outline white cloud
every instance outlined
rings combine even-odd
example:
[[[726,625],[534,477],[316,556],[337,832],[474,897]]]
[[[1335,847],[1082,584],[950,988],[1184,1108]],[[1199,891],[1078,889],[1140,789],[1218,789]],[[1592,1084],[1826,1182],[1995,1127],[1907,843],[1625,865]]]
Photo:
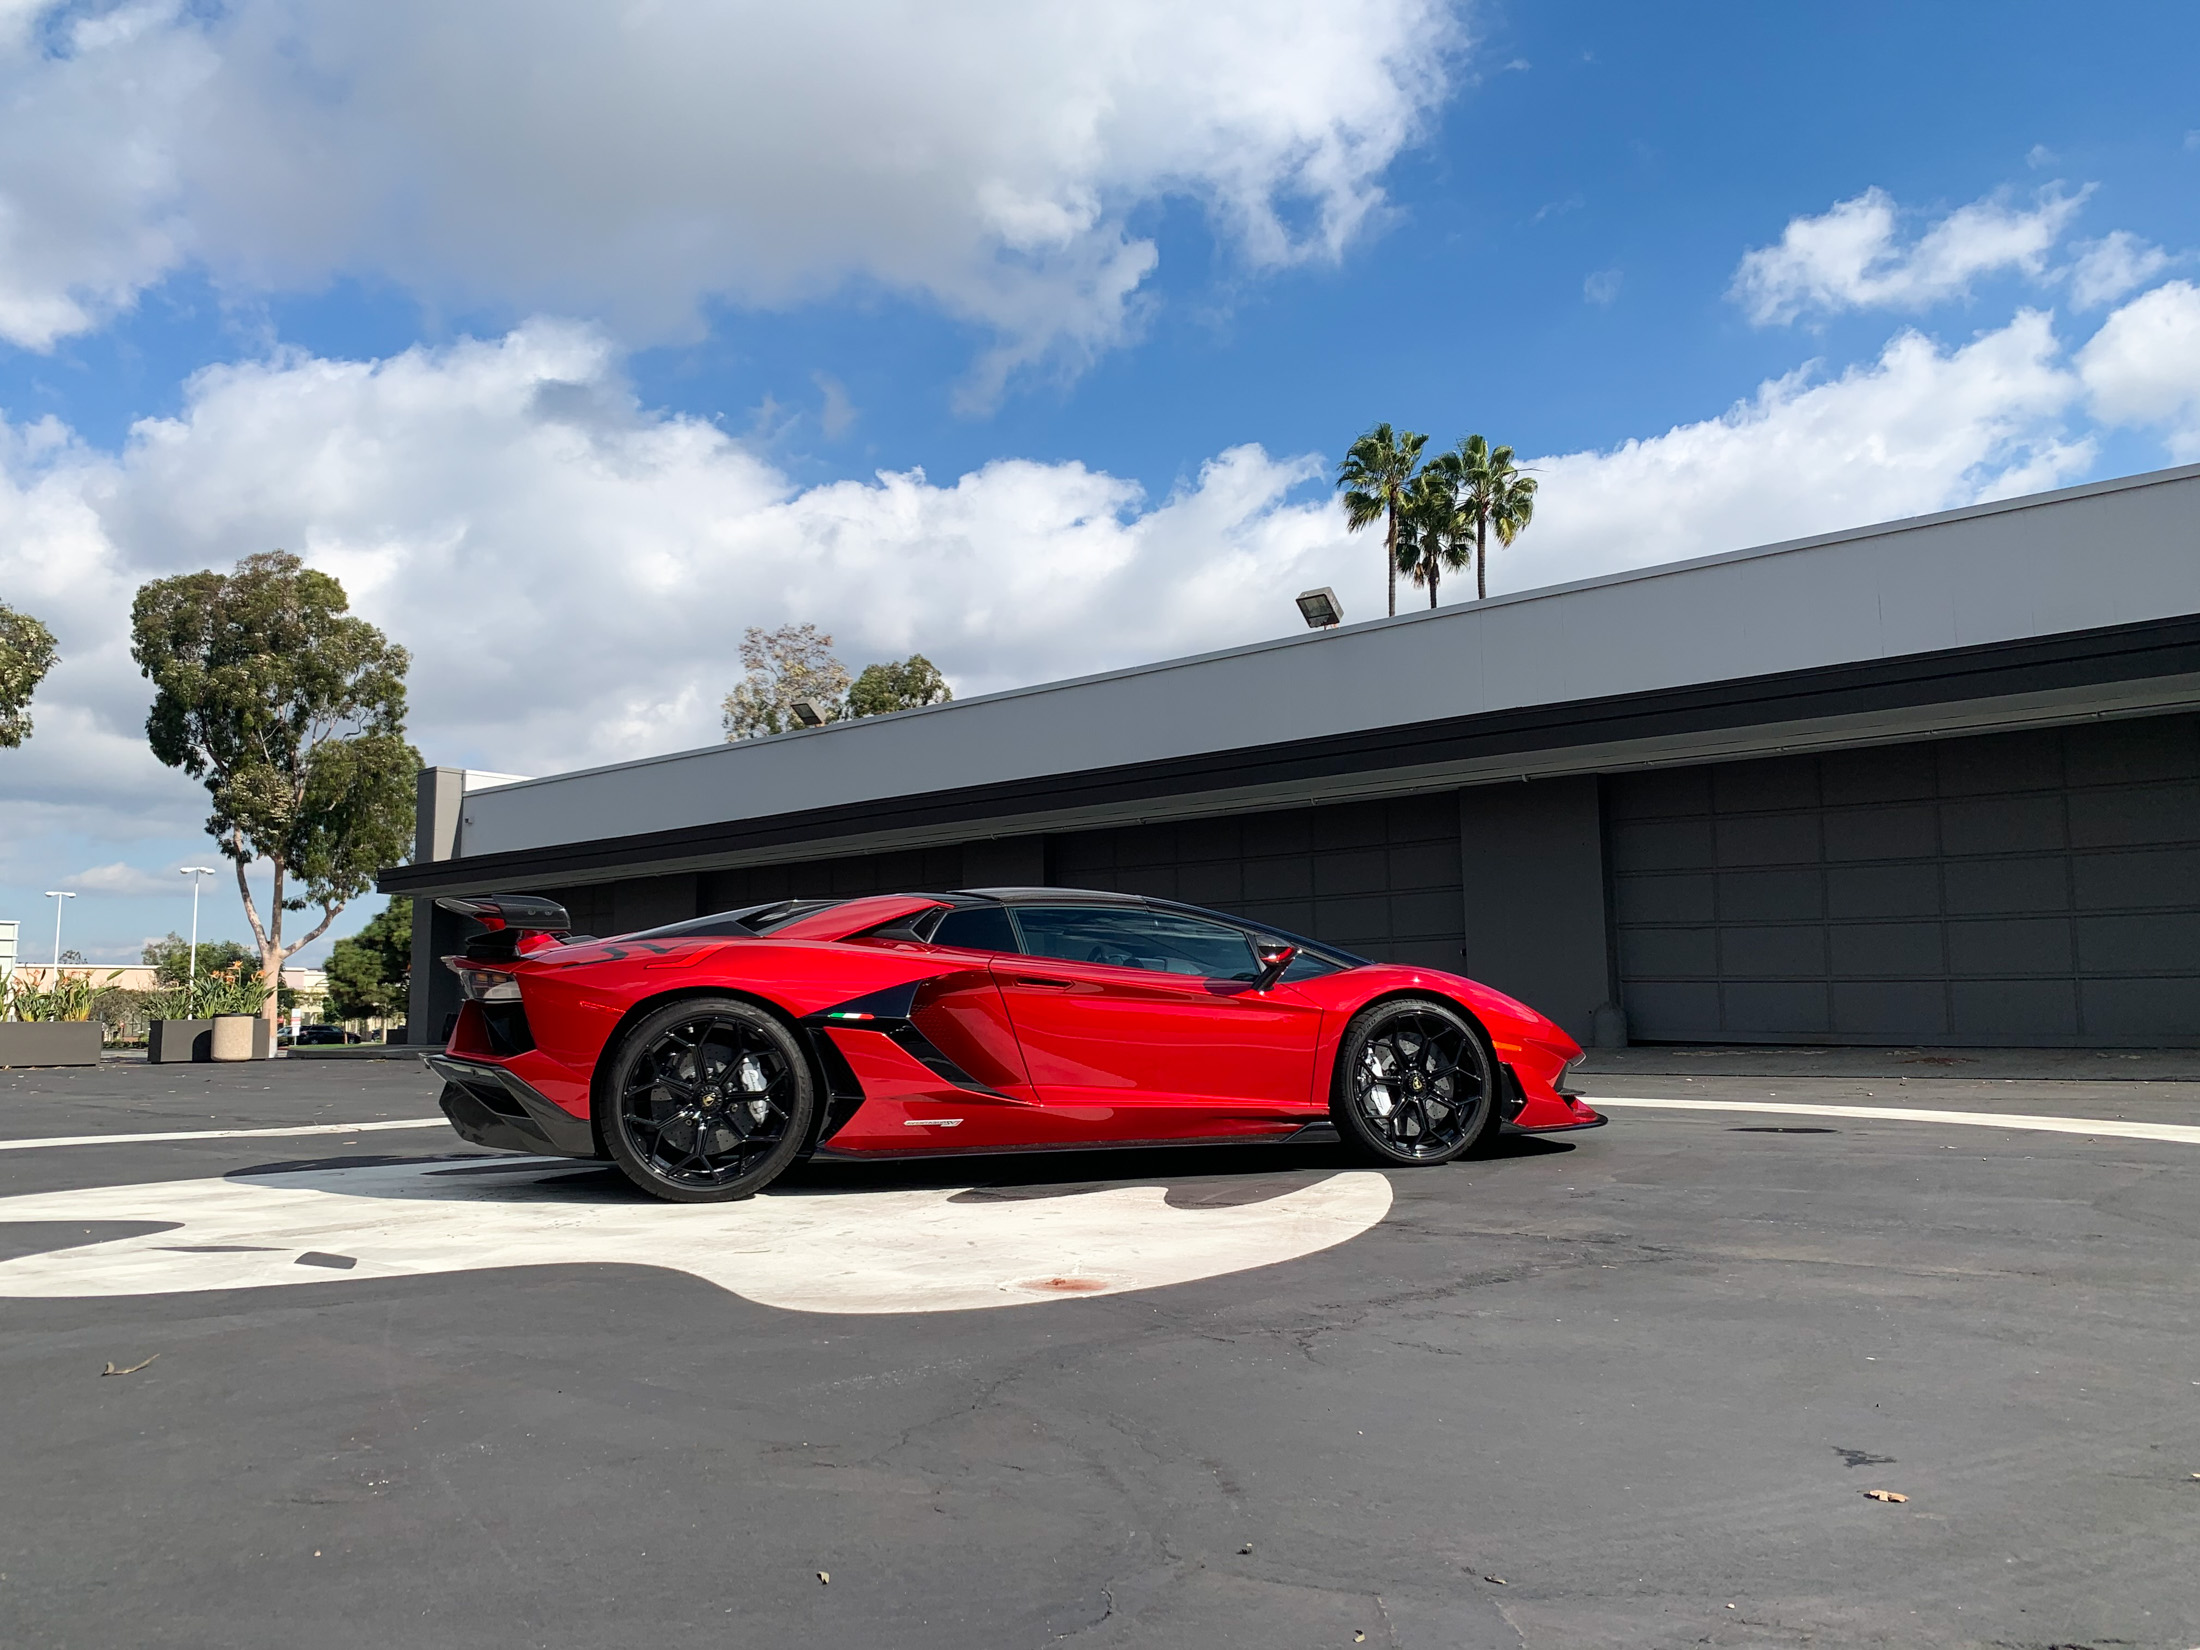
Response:
[[[2169,266],[2171,260],[2166,252],[2125,231],[2116,231],[2101,239],[2080,245],[2071,272],[2071,299],[2080,310],[2104,305],[2145,284]]]
[[[33,700],[34,735],[24,746],[5,755],[5,825],[0,827],[0,864],[13,860],[16,843],[49,833],[106,842],[124,841],[169,825],[195,830],[205,810],[198,787],[158,766],[147,750],[142,730],[148,699],[128,652],[126,620],[133,587],[99,519],[95,498],[112,479],[111,461],[78,445],[68,431],[50,418],[24,427],[0,422],[0,584],[11,604],[40,617],[55,632],[60,659]]]
[[[1165,499],[1084,465],[1002,459],[951,481],[906,471],[800,489],[753,446],[706,421],[645,411],[621,378],[621,350],[597,329],[539,320],[502,337],[354,362],[291,353],[207,370],[190,380],[177,417],[140,423],[119,453],[88,448],[55,421],[0,426],[0,589],[55,628],[63,659],[38,695],[34,739],[0,758],[0,888],[79,887],[138,926],[188,902],[167,866],[203,857],[204,792],[150,758],[142,731],[149,690],[127,655],[128,601],[143,580],[282,545],[341,578],[361,611],[414,651],[412,735],[431,761],[541,774],[712,741],[743,626],[809,618],[830,630],[851,666],[922,649],[968,694],[1290,633],[1290,591],[1330,584],[1356,619],[1380,611],[1380,555],[1372,537],[1346,535],[1317,459],[1231,448]],[[2123,303],[2073,356],[2032,310],[1955,348],[1906,330],[1873,360],[1829,377],[1810,366],[1770,382],[1723,414],[1615,448],[1539,458],[1539,518],[1517,546],[1495,551],[1492,588],[1511,590],[2047,488],[2086,474],[2096,426],[2160,425],[2180,456],[2200,457],[2200,287],[2174,280]]]
[[[1808,312],[1864,308],[1920,309],[1938,301],[1967,295],[1973,279],[2009,269],[2036,277],[2046,273],[2048,255],[2091,189],[2069,194],[2053,184],[2038,193],[2030,210],[2014,207],[2000,194],[1958,208],[1907,245],[1898,240],[1898,208],[1890,196],[1876,186],[1818,216],[1791,219],[1778,244],[1745,253],[1728,293],[1759,326],[1789,322]]]
[[[5,430],[0,480],[0,587],[55,626],[65,658],[37,702],[39,733],[7,762],[0,838],[68,831],[72,842],[189,838],[206,809],[196,784],[153,763],[141,735],[148,690],[126,654],[129,594],[145,579],[283,545],[342,578],[357,608],[414,651],[412,734],[430,760],[538,774],[712,741],[743,626],[809,618],[831,631],[850,665],[924,650],[966,694],[1289,633],[1291,591],[1330,584],[1356,619],[1380,610],[1380,553],[1371,537],[1346,535],[1316,457],[1278,458],[1249,445],[1221,453],[1166,499],[1079,464],[1001,460],[946,483],[913,471],[801,489],[752,449],[705,421],[646,413],[621,381],[617,349],[592,329],[540,321],[497,339],[355,363],[295,355],[201,372],[176,418],[142,423],[118,455],[83,448],[52,424]],[[1615,449],[1534,460],[1544,483],[1538,520],[1516,548],[1496,552],[1494,586],[1510,589],[1913,513],[2069,480],[2091,455],[2063,426],[2081,392],[2043,315],[2028,313],[1956,350],[1905,332],[1875,362],[1827,380],[1798,371],[1725,414]]]
[[[852,665],[923,649],[968,693],[1277,633],[1296,621],[1288,592],[1316,583],[1379,589],[1373,541],[1348,541],[1326,492],[1293,497],[1321,466],[1240,447],[1211,460],[1179,494],[1148,501],[1134,484],[1075,465],[1003,460],[944,485],[913,472],[796,490],[782,473],[707,421],[644,414],[621,382],[614,348],[592,330],[543,322],[503,338],[359,363],[294,356],[201,372],[178,419],[141,423],[120,455],[16,431],[0,511],[0,585],[55,626],[65,658],[38,698],[39,731],[10,763],[0,826],[39,805],[104,813],[111,832],[193,832],[206,805],[195,784],[152,764],[141,731],[149,690],[126,655],[128,599],[142,580],[282,545],[342,578],[357,608],[414,651],[412,735],[431,759],[537,773],[711,741],[744,625],[818,619]]]
[[[1132,328],[1157,249],[1128,226],[1133,209],[1171,195],[1199,201],[1253,268],[1333,257],[1384,208],[1380,176],[1443,99],[1461,31],[1449,0],[1225,0],[1193,10],[1155,0],[1072,7],[979,0],[942,8],[866,0],[833,7],[671,0],[608,7],[590,0],[388,0],[367,9],[326,0],[128,0],[93,17],[20,1],[0,13],[0,334],[33,348],[85,329],[190,259],[244,286],[310,287],[343,272],[398,280],[431,301],[596,314],[627,340],[691,331],[707,301],[793,307],[856,281],[930,301],[993,335],[969,390],[982,401],[1022,366],[1076,364]]]
[[[56,8],[14,0],[0,9],[0,338],[36,349],[97,325],[185,257],[190,232],[176,210],[180,180],[170,136],[217,71],[217,61],[200,32],[173,27],[171,3],[125,3],[96,16],[69,16]]]
[[[2181,461],[2200,460],[2200,287],[2177,279],[2141,295],[2111,314],[2076,357],[2094,415],[2108,423],[2167,426],[2170,450]]]
[[[1587,302],[1600,307],[1608,307],[1615,301],[1621,290],[1623,282],[1623,272],[1615,267],[1595,272],[1585,278],[1583,287],[1584,297]]]
[[[1877,361],[1823,381],[1804,370],[1766,384],[1727,414],[1616,448],[1536,460],[1540,486],[1536,521],[1514,548],[1492,554],[1492,588],[1517,589],[1910,515],[2063,483],[2084,472],[2092,449],[2061,436],[2062,417],[2079,394],[2044,314],[2028,312],[1962,348],[1948,352],[1913,331],[1892,340]]]
[[[76,873],[61,879],[67,887],[86,892],[108,894],[167,896],[188,885],[172,874],[163,876],[122,861],[118,861]]]

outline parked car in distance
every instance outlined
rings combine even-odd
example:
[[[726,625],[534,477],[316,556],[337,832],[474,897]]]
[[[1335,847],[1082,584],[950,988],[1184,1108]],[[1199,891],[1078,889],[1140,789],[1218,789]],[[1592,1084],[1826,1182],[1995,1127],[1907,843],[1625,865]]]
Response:
[[[301,1027],[293,1040],[294,1046],[352,1045],[362,1043],[364,1038],[340,1026],[327,1024],[316,1024]]]

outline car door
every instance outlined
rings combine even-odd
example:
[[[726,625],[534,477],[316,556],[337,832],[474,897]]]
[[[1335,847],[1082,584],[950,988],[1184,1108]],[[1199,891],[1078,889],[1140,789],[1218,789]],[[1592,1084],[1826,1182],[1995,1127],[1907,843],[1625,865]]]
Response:
[[[829,1137],[834,1153],[859,1154],[1081,1145],[1095,1137],[1074,1118],[1042,1104],[1031,1083],[992,965],[997,954],[1018,949],[1014,930],[1001,906],[954,909],[931,928],[885,929],[846,942],[922,954],[942,967],[914,986],[901,1023],[829,1026],[827,1031],[865,1097],[857,1111]]]
[[[1289,985],[1256,991],[1257,964],[1247,934],[1227,925],[1174,912],[1066,903],[1013,906],[1022,955],[996,958],[993,965],[1035,1092],[1048,1110],[1073,1115],[1101,1140],[1199,1138],[1275,1132],[1298,1125],[1320,1110],[1311,1070],[1321,1011]]]
[[[997,955],[1018,950],[1014,930],[1001,906],[980,906],[950,910],[933,928],[925,947],[964,966],[918,992],[910,1022],[943,1054],[989,1089],[1028,1104],[1037,1101],[1002,995],[989,966]]]

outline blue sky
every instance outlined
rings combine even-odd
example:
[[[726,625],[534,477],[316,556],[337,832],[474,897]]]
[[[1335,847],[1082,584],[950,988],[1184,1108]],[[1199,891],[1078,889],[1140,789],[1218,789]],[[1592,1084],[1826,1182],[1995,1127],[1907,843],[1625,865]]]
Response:
[[[1071,381],[1028,384],[987,417],[957,416],[950,402],[985,331],[922,302],[857,291],[767,314],[714,303],[706,339],[639,351],[630,369],[644,401],[754,433],[767,400],[796,420],[772,446],[805,481],[917,466],[952,476],[1003,455],[1082,462],[1163,490],[1219,449],[1252,439],[1277,452],[1333,451],[1378,415],[1446,433],[1472,423],[1531,452],[1608,445],[1709,414],[1798,361],[1792,332],[1752,327],[1723,295],[1740,249],[1773,240],[1787,220],[1876,186],[1920,212],[2061,179],[2098,184],[2085,217],[2173,246],[2189,234],[2200,156],[2184,139],[2200,120],[2200,12],[2161,6],[2109,7],[2080,30],[2055,6],[1950,7],[1629,6],[1576,4],[1475,11],[1478,42],[1427,143],[1407,149],[1382,178],[1394,216],[1338,262],[1261,279],[1237,268],[1194,203],[1158,199],[1135,214],[1162,247],[1143,336]],[[188,271],[148,293],[134,313],[49,355],[14,351],[0,361],[0,403],[16,418],[51,410],[101,444],[118,444],[133,419],[176,412],[190,371],[282,343],[344,358],[385,356],[418,341],[505,330],[528,311],[508,304],[446,309],[381,278],[340,278],[312,292],[228,291]],[[1876,353],[1890,329],[1880,313],[1841,317],[1806,341],[1834,363]],[[1950,337],[2005,310],[2024,283],[1986,280],[1931,321]],[[818,428],[821,373],[843,385],[859,416],[837,441]],[[1585,298],[1583,282],[1610,270],[1619,277],[1608,303]]]
[[[1280,632],[1304,583],[1336,582],[1353,617],[1380,610],[1380,560],[1333,518],[1322,470],[1378,417],[1451,439],[1477,429],[1544,464],[1545,516],[1492,581],[1502,589],[2200,457],[2200,233],[2200,13],[2173,7],[1922,7],[1446,7],[1433,0],[1305,0],[1292,10],[1224,5],[1188,40],[1165,7],[943,9],[918,36],[895,7],[794,22],[770,10],[667,3],[622,37],[581,6],[485,4],[463,25],[421,0],[393,0],[372,35],[325,6],[132,4],[15,7],[0,72],[13,99],[0,187],[16,227],[0,239],[0,598],[46,615],[64,642],[31,745],[0,757],[0,912],[46,933],[45,887],[80,886],[70,933],[103,961],[184,920],[173,866],[205,856],[196,789],[142,754],[143,695],[116,626],[137,581],[283,544],[329,568],[416,657],[414,736],[431,760],[537,773],[709,740],[742,625],[810,617],[836,633],[851,664],[921,646],[968,692]],[[477,622],[491,608],[561,641],[555,684]]]

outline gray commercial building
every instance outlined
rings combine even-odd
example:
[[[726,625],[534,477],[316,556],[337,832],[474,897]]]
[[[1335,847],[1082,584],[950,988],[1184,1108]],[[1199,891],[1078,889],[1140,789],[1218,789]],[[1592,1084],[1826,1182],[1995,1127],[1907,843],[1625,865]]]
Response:
[[[1377,957],[1460,969],[1545,1009],[1582,1040],[2156,1046],[2200,1044],[2200,465],[1421,612],[885,717],[518,783],[425,771],[417,862],[383,873],[385,892],[423,897],[416,929],[413,1023],[438,1028],[456,1005],[446,972],[427,963],[460,935],[425,895],[521,888],[561,898],[583,930],[607,935],[779,897],[1041,883],[1146,892],[1240,913]]]

